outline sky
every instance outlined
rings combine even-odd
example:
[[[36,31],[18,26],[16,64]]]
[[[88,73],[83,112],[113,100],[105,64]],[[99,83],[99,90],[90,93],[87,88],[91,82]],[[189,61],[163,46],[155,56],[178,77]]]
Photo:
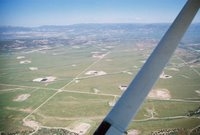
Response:
[[[186,2],[188,0],[0,0],[0,26],[29,26],[54,25],[64,25],[84,23],[168,23],[173,21]],[[199,11],[195,18],[193,22],[200,22],[200,15]]]

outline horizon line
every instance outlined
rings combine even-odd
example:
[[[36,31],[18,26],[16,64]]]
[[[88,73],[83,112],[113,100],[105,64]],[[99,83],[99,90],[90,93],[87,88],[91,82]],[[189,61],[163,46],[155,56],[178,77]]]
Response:
[[[107,22],[102,22],[104,23],[100,22],[99,23],[97,22],[93,23],[81,23],[65,24],[48,24],[33,26],[28,26],[12,25],[0,25],[0,27],[21,27],[28,28],[32,28],[36,27],[35,28],[39,27],[50,26],[58,26],[56,27],[63,26],[68,26],[77,25],[81,25],[96,24],[101,25],[105,24],[109,25],[110,24],[170,24],[173,22],[111,22],[113,23]],[[192,22],[191,25],[194,24],[199,24],[200,22]]]

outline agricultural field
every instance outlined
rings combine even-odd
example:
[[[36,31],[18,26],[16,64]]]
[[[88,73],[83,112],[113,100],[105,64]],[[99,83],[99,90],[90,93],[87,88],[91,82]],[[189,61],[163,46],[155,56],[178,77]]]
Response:
[[[95,26],[82,25],[61,27],[44,28],[40,31],[28,28],[22,32],[11,31],[15,28],[10,28],[5,32],[1,32],[0,52],[0,134],[27,134],[36,135],[45,134],[47,135],[52,134],[91,135],[95,130],[109,111],[120,97],[126,88],[145,62],[159,40],[168,26],[161,24],[139,26],[127,24],[121,25],[114,24],[110,26],[111,25]],[[165,132],[179,135],[196,134],[200,134],[200,58],[200,42],[195,39],[195,43],[187,42],[187,34],[191,35],[193,26],[183,39],[184,44],[179,47],[161,74],[159,79],[149,94],[134,120],[130,125],[127,132],[131,135],[152,135],[158,132]],[[141,32],[141,29],[150,30],[148,34]],[[200,30],[200,26],[198,23],[196,27]],[[98,32],[97,27],[103,27]],[[137,36],[137,28],[140,30]],[[153,31],[158,33],[152,35]]]

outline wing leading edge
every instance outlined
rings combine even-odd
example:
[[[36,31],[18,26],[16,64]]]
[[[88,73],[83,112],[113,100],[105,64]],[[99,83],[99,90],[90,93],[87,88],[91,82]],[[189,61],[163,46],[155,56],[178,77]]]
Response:
[[[183,8],[161,40],[156,47],[153,52],[144,65],[138,73],[135,78],[130,84],[126,91],[123,94],[116,104],[108,114],[93,135],[120,135],[125,134],[127,128],[132,119],[136,114],[139,108],[145,99],[151,89],[157,80],[160,74],[169,60],[173,54],[185,32],[191,23],[198,10],[200,6],[200,0],[188,0]]]

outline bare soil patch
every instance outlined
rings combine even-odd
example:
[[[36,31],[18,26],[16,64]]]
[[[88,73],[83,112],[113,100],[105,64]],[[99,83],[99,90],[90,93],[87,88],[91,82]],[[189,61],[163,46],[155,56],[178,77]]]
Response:
[[[134,130],[129,130],[128,133],[128,135],[140,135],[141,131],[133,129]]]
[[[79,83],[81,81],[79,80],[75,80],[75,83]]]
[[[173,77],[169,75],[168,75],[163,72],[162,73],[160,76],[161,79],[168,79]]]
[[[35,130],[39,130],[38,129],[40,125],[38,122],[31,120],[23,120],[23,125],[31,128]]]
[[[87,72],[86,71],[85,75],[96,75],[94,76],[106,75],[107,73],[103,71],[98,71],[92,70]]]
[[[15,59],[24,59],[26,57],[24,56],[19,56]]]
[[[139,62],[144,63],[147,62],[145,61],[147,60],[143,60]]]
[[[91,56],[94,58],[100,58],[101,59],[107,55],[105,54],[100,54],[96,53]]]
[[[99,89],[95,88],[93,90],[95,94],[97,94],[101,91]]]
[[[29,67],[29,68],[31,71],[38,70],[38,67]]]
[[[28,64],[32,62],[29,60],[23,60],[25,61],[20,61],[20,64]]]
[[[168,70],[176,71],[180,71],[179,70],[178,68],[168,68]]]
[[[19,109],[15,107],[5,107],[5,109],[10,110],[23,112],[30,113],[33,111],[31,108]]]
[[[148,98],[155,99],[160,99],[169,100],[171,97],[169,90],[165,89],[155,89],[157,90],[153,90],[148,94]]]
[[[126,90],[128,86],[126,85],[119,85],[119,89],[122,91],[125,91]]]
[[[200,96],[200,90],[196,90],[195,92]]]
[[[32,81],[35,82],[46,82],[44,83],[48,82],[52,82],[55,81],[56,77],[52,76],[47,76],[49,77],[37,78]]]
[[[122,71],[122,72],[127,74],[132,75],[133,73],[129,71]]]
[[[12,99],[14,100],[12,101],[21,102],[25,100],[31,96],[30,94],[24,94],[20,95],[14,99]]]
[[[77,123],[76,126],[75,124],[73,128],[69,128],[74,132],[80,134],[78,135],[82,135],[86,134],[89,129],[90,129],[91,125],[87,123]]]

